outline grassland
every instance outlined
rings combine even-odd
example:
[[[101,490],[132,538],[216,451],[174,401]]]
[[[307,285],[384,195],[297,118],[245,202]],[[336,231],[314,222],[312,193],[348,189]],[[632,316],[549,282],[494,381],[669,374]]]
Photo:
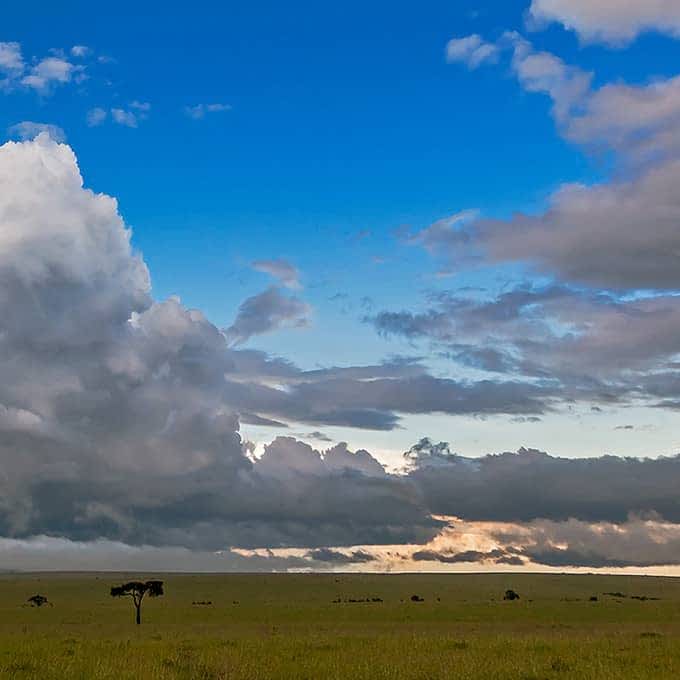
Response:
[[[165,575],[166,596],[144,602],[142,626],[135,626],[131,602],[110,598],[109,586],[133,575],[93,574],[0,576],[0,677],[49,680],[114,678],[118,680],[155,678],[259,680],[267,678],[364,680],[466,678],[534,680],[553,679],[645,679],[680,678],[680,580],[643,577],[536,575]],[[23,606],[29,595],[46,594],[53,606],[34,608]],[[505,589],[514,588],[522,598],[517,602],[502,601]],[[411,602],[413,594],[423,597],[424,602]],[[351,599],[383,601],[347,602]]]

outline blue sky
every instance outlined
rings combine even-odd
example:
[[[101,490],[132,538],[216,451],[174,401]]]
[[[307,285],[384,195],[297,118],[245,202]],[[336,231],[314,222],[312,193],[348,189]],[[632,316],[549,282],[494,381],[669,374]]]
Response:
[[[610,155],[592,155],[562,134],[551,112],[551,98],[526,90],[517,80],[506,57],[474,69],[445,60],[447,41],[476,33],[492,43],[512,29],[528,37],[536,51],[546,50],[572,65],[595,73],[593,88],[612,81],[638,85],[673,76],[680,54],[680,42],[658,33],[645,33],[624,47],[589,43],[557,22],[535,31],[527,30],[527,2],[446,2],[419,5],[379,2],[325,6],[309,2],[285,3],[125,3],[95,8],[90,2],[44,3],[39,12],[15,4],[3,11],[3,40],[19,42],[27,63],[60,49],[72,63],[83,65],[86,78],[38,92],[33,88],[17,88],[3,93],[0,130],[27,120],[60,126],[76,153],[87,186],[115,197],[150,270],[156,300],[178,295],[186,306],[201,309],[219,328],[230,326],[242,301],[259,294],[272,280],[250,266],[255,260],[284,259],[299,269],[303,289],[295,293],[312,308],[310,326],[250,337],[247,346],[285,357],[303,368],[372,364],[395,354],[419,356],[436,375],[452,378],[470,376],[470,369],[442,357],[442,352],[413,338],[385,337],[362,318],[386,310],[426,310],[428,292],[479,289],[487,296],[529,282],[538,286],[554,277],[539,277],[510,262],[475,268],[453,267],[451,276],[439,277],[443,257],[406,242],[404,236],[465,209],[476,209],[485,217],[509,218],[514,211],[542,212],[548,196],[564,183],[605,181],[614,173]],[[632,405],[594,418],[586,403],[585,415],[561,412],[530,424],[437,415],[406,416],[401,430],[375,433],[332,428],[332,436],[397,454],[421,435],[435,433],[471,454],[530,443],[573,455],[619,452],[652,455],[671,452],[678,443],[670,434],[675,416],[658,410],[636,411],[635,422],[649,427],[634,437],[612,430],[632,413]],[[114,123],[112,108],[135,115],[136,127]],[[101,125],[88,125],[88,112],[98,108],[108,113]],[[187,115],[186,107],[220,107],[197,118]],[[87,55],[78,58],[69,52],[74,44],[87,46]],[[252,437],[265,439],[273,432],[251,427]],[[586,427],[598,433],[592,438],[576,431]]]

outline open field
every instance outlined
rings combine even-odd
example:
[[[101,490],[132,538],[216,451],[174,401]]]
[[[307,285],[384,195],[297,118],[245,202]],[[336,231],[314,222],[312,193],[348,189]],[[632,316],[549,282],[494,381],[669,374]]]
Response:
[[[161,678],[258,680],[268,678],[316,679],[468,678],[503,679],[680,678],[680,580],[645,577],[538,575],[165,575],[166,596],[144,602],[142,626],[135,626],[132,602],[109,597],[109,586],[133,577],[108,574],[46,574],[0,576],[0,678],[123,679]],[[45,594],[54,605],[34,609],[22,604],[35,593]],[[502,601],[505,589],[514,588],[522,598],[517,602]],[[411,602],[411,595],[419,595],[425,602]],[[352,602],[348,599],[383,601]]]

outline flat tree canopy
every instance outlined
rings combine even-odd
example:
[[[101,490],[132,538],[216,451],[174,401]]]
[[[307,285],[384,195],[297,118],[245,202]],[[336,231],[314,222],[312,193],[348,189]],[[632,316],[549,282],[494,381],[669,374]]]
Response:
[[[133,601],[136,612],[136,623],[141,624],[141,607],[142,601],[147,594],[151,597],[156,597],[164,595],[163,585],[163,581],[157,580],[151,580],[147,581],[131,581],[118,586],[112,586],[110,593],[112,597],[130,597]]]
[[[141,595],[142,597],[147,594],[152,597],[161,596],[164,594],[163,587],[163,581],[157,580],[152,580],[148,581],[134,581],[128,582],[119,586],[111,586],[111,596],[116,597]]]

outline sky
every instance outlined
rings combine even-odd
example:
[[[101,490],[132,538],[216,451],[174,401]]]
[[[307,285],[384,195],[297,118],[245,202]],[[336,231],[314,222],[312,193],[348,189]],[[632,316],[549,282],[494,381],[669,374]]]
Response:
[[[523,0],[484,3],[448,0],[417,7],[381,2],[321,6],[317,3],[119,3],[109,8],[74,2],[5,9],[0,44],[0,376],[0,542],[9,568],[134,567],[210,570],[333,569],[384,570],[537,569],[674,570],[680,562],[679,448],[680,362],[680,10],[674,0]]]

